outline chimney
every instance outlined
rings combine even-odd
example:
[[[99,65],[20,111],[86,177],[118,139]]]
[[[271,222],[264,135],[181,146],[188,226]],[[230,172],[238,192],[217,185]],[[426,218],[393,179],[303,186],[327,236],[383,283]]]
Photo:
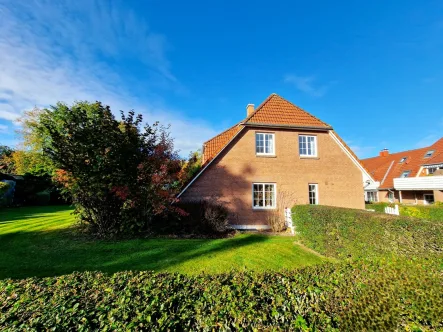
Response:
[[[247,112],[247,117],[249,117],[254,111],[254,104],[248,104],[246,108]]]
[[[383,149],[382,152],[381,150],[379,154],[381,157],[385,157],[389,155],[389,150],[387,148]]]

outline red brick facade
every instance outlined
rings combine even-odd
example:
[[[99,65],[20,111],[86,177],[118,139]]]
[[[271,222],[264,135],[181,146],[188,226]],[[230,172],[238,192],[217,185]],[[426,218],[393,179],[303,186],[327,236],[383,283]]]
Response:
[[[280,129],[245,127],[234,139],[192,184],[183,193],[180,198],[184,201],[207,199],[217,197],[226,203],[232,213],[230,223],[236,225],[266,225],[269,210],[255,210],[252,206],[252,185],[257,182],[276,183],[277,207],[282,208],[278,202],[282,195],[286,196],[288,208],[295,204],[308,204],[308,184],[318,184],[318,194],[319,204],[360,209],[364,208],[362,171],[346,153],[342,147],[332,137],[329,130],[313,131],[290,129]],[[255,132],[269,132],[275,134],[275,156],[257,156],[255,148]],[[300,157],[299,152],[298,134],[307,134],[317,136],[317,157]]]

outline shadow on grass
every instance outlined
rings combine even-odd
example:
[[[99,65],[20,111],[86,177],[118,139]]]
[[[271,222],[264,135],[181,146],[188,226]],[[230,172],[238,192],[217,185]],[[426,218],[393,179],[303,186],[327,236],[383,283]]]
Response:
[[[4,208],[0,209],[0,224],[10,223],[17,220],[24,220],[40,218],[46,215],[46,214],[57,213],[65,211],[69,211],[75,209],[69,205],[60,205],[58,206],[31,206],[12,208]]]
[[[53,276],[69,273],[76,271],[97,270],[110,273],[125,270],[146,270],[163,271],[175,266],[179,266],[187,262],[195,263],[195,269],[201,271],[200,263],[204,260],[209,259],[217,254],[267,241],[268,237],[257,235],[247,235],[225,239],[139,239],[120,241],[96,241],[75,237],[71,228],[43,231],[21,230],[5,234],[0,234],[0,278],[21,278],[37,276]]]

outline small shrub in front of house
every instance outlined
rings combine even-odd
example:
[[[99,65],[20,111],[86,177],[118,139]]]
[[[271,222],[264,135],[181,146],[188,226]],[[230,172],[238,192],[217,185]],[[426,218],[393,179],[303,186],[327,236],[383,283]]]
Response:
[[[330,263],[289,272],[275,273],[233,272],[224,274],[191,276],[166,273],[157,274],[150,272],[124,272],[108,275],[97,272],[86,272],[48,278],[33,278],[21,280],[0,280],[0,329],[9,330],[180,330],[244,330],[363,331],[386,331],[401,330],[414,331],[441,330],[443,326],[443,299],[441,295],[443,276],[435,266],[426,261],[391,262],[387,264],[375,261],[359,261],[334,264]]]
[[[219,235],[226,234],[229,230],[229,210],[222,202],[215,198],[191,202],[180,202],[177,206],[185,212],[177,221],[175,224],[175,230],[170,228],[169,232],[172,233],[182,232],[180,233],[195,234]],[[166,227],[171,223],[165,223]]]
[[[376,213],[359,210],[324,206],[303,205],[292,208],[294,225],[303,242],[311,248],[325,255],[340,258],[349,257],[356,258],[372,256],[399,255],[405,257],[429,257],[433,255],[441,255],[443,251],[443,223],[438,221],[429,221],[407,217]]]

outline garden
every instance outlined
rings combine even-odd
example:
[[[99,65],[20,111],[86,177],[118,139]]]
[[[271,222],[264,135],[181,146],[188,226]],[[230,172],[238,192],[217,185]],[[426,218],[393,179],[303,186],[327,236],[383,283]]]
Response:
[[[1,182],[0,194],[3,206],[0,212],[0,329],[11,331],[32,330],[293,330],[307,331],[376,330],[438,331],[443,329],[443,220],[435,213],[393,216],[375,212],[320,206],[293,206],[292,213],[296,236],[279,236],[264,234],[238,234],[228,229],[227,218],[229,211],[216,199],[182,205],[176,198],[177,193],[202,166],[197,153],[185,161],[179,157],[166,128],[158,124],[142,125],[142,118],[131,111],[117,120],[109,108],[99,103],[78,102],[71,106],[60,103],[50,109],[32,111],[24,119],[23,139],[28,148],[22,151],[7,151],[0,160],[0,166],[51,180],[44,191],[57,196],[59,205],[44,205],[39,185],[33,192],[19,189],[28,186],[15,178]]]

